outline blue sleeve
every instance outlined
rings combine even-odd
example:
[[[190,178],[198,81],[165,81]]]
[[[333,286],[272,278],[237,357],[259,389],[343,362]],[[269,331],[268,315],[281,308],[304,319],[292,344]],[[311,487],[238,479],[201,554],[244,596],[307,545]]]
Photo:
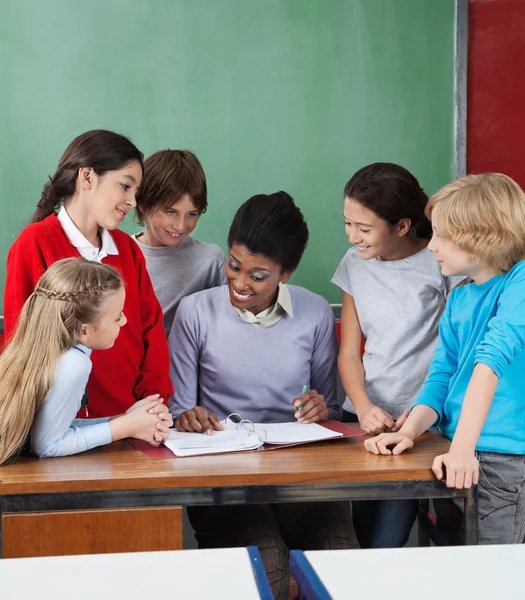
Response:
[[[40,457],[54,457],[70,455],[85,451],[98,446],[110,443],[112,439],[108,418],[92,420],[75,418],[80,406],[91,369],[91,362],[89,358],[74,349],[75,355],[69,351],[61,357],[54,375],[52,386],[42,404],[37,411],[30,435],[30,443],[32,452]]]
[[[499,297],[496,314],[489,320],[487,332],[475,351],[475,364],[480,363],[484,364],[491,368],[498,378],[501,378],[505,370],[513,361],[515,356],[525,348],[525,260],[515,266],[508,275]]]
[[[192,296],[188,296],[182,300],[178,308],[168,341],[170,356],[170,374],[175,393],[169,400],[169,410],[175,420],[181,413],[197,406],[199,382],[198,377],[200,352],[198,340],[198,311],[192,303]]]
[[[435,425],[439,424],[443,416],[444,406],[448,396],[451,378],[456,374],[458,366],[459,345],[458,338],[451,321],[451,313],[455,296],[452,296],[447,303],[440,321],[438,345],[435,352],[433,360],[430,365],[427,378],[413,406],[425,405],[434,409],[438,415],[438,420]]]
[[[334,315],[331,307],[327,303],[316,332],[312,354],[310,374],[311,374],[310,385],[311,389],[316,391],[324,396],[328,409],[328,419],[340,420],[341,416],[341,406],[337,398],[337,355],[338,349]]]

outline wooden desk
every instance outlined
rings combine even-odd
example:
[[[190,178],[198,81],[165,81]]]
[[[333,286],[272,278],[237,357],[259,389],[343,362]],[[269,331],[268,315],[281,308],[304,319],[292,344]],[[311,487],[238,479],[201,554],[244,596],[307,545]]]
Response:
[[[355,597],[361,600],[377,600],[378,588],[374,583],[380,575],[381,582],[388,582],[388,599],[393,600],[442,600],[447,597],[454,599],[465,598],[519,598],[523,592],[523,579],[521,571],[525,560],[525,544],[508,545],[464,546],[440,548],[415,548],[372,550],[291,551],[291,571],[298,583],[302,600],[344,600]]]
[[[399,456],[376,456],[367,452],[363,444],[363,438],[344,439],[278,450],[170,459],[149,459],[123,441],[72,457],[45,459],[23,458],[13,464],[0,467],[0,514],[34,511],[83,510],[87,509],[288,502],[417,498],[421,499],[461,497],[465,499],[465,519],[466,543],[477,543],[477,507],[475,490],[451,490],[434,478],[431,467],[434,457],[448,450],[449,442],[438,433],[426,433],[419,440],[414,450]]]
[[[77,600],[110,599],[142,600],[146,598],[161,598],[170,597],[188,600],[255,600],[260,599],[269,600],[273,598],[257,547],[245,548],[140,553],[15,559],[7,561],[0,561],[0,586],[3,598],[37,598],[41,600],[58,600],[70,596]]]

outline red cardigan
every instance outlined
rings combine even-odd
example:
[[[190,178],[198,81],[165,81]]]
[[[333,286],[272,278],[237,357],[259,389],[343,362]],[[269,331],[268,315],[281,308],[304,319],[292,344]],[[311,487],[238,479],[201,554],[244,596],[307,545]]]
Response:
[[[103,351],[92,351],[93,369],[88,383],[89,417],[111,416],[123,413],[136,401],[148,395],[158,393],[167,401],[173,390],[169,375],[169,355],[166,337],[163,326],[162,310],[154,292],[142,252],[132,238],[120,230],[113,230],[111,235],[119,251],[119,255],[110,255],[103,259],[104,263],[113,266],[121,273],[126,285],[126,297],[124,309],[128,322],[122,329],[113,347]],[[39,278],[50,265],[60,259],[80,256],[78,251],[71,243],[54,213],[41,222],[30,225],[24,229],[9,251],[4,301],[4,320],[6,339],[12,334],[25,301],[32,292]]]

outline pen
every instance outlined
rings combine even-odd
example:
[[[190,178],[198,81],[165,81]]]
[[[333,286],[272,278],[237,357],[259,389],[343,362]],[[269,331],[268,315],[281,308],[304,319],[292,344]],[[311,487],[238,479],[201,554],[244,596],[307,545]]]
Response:
[[[303,388],[302,394],[303,392],[303,394],[309,391],[310,391],[310,389],[309,385],[304,385]],[[297,410],[300,412],[304,407],[304,403],[300,404]]]

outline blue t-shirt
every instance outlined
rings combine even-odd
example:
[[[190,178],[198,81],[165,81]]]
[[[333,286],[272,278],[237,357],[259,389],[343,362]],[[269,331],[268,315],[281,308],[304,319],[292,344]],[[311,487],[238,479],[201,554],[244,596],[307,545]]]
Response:
[[[476,364],[486,364],[498,376],[499,380],[491,407],[477,444],[476,450],[512,454],[525,454],[525,261],[521,261],[507,273],[499,275],[480,285],[473,283],[456,289],[451,294],[441,320],[438,346],[425,383],[415,405],[422,404],[432,407],[438,414],[437,426],[447,438],[452,439],[458,423],[466,391]]]

